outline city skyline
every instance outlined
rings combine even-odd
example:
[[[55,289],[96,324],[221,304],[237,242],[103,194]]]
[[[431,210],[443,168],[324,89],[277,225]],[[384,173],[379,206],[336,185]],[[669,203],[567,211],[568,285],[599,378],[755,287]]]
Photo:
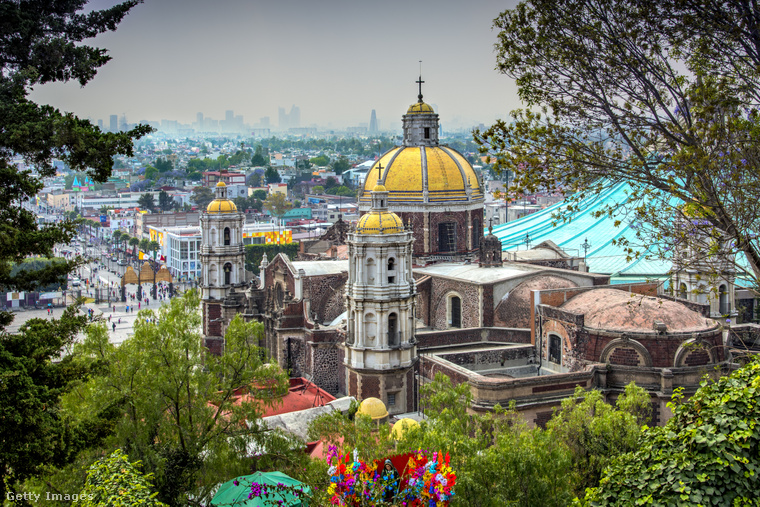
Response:
[[[84,89],[76,83],[37,86],[31,99],[108,124],[111,115],[126,116],[129,122],[172,120],[192,125],[198,112],[215,119],[223,119],[226,111],[233,110],[251,126],[268,116],[275,130],[280,109],[300,108],[300,126],[342,128],[368,123],[373,109],[383,130],[400,129],[402,113],[416,100],[419,63],[421,59],[424,101],[437,106],[444,128],[460,128],[506,118],[510,110],[520,107],[513,80],[497,72],[494,46],[498,33],[490,28],[494,17],[517,2],[488,0],[469,4],[423,0],[404,3],[392,0],[381,5],[353,3],[342,0],[316,3],[299,0],[276,2],[227,0],[212,4],[198,0],[155,0],[136,6],[115,31],[87,42],[107,49],[113,58]],[[112,0],[93,0],[87,8],[102,9],[117,3]]]

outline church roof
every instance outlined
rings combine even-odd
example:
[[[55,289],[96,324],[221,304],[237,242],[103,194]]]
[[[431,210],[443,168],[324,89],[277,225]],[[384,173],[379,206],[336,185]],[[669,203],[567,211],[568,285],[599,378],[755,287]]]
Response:
[[[356,233],[365,235],[376,234],[391,234],[404,232],[404,228],[403,223],[400,217],[394,213],[387,211],[378,211],[372,210],[361,217],[358,222],[356,228]]]
[[[434,109],[429,104],[422,102],[418,102],[411,105],[407,110],[407,114],[435,114]]]
[[[208,206],[206,210],[207,213],[237,213],[237,208],[233,201],[226,199],[214,199]]]
[[[482,199],[483,195],[477,176],[472,167],[462,154],[451,148],[440,146],[410,146],[393,148],[380,157],[367,174],[362,195],[359,201],[367,203],[371,200],[370,191],[374,190],[378,177],[378,167],[381,167],[381,182],[389,193],[388,200],[389,204],[400,203],[451,203]]]

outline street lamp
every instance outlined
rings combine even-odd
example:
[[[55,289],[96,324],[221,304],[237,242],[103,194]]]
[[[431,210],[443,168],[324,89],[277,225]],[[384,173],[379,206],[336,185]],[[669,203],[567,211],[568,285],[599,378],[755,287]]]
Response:
[[[581,248],[583,249],[584,253],[584,263],[586,260],[587,252],[591,247],[592,245],[589,243],[587,238],[585,238],[584,241],[585,242],[581,244]]]

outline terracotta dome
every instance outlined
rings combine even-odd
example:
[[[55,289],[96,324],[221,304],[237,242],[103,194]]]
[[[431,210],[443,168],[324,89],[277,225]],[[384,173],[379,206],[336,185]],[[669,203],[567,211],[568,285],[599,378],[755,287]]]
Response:
[[[419,424],[416,420],[409,418],[403,418],[396,422],[393,426],[391,430],[391,437],[395,440],[401,440],[406,432],[414,428],[418,428]]]
[[[553,275],[538,275],[523,282],[506,294],[502,300],[497,306],[495,312],[496,325],[513,328],[530,328],[531,291],[536,290],[562,288],[574,288],[578,285],[567,279]]]
[[[585,327],[600,330],[657,334],[654,328],[655,322],[664,323],[666,332],[681,333],[706,331],[714,328],[718,325],[713,321],[677,302],[671,300],[633,294],[620,289],[600,288],[578,294],[561,305],[562,309],[585,316]]]
[[[388,417],[389,414],[385,405],[380,399],[373,397],[369,397],[362,401],[356,414],[368,415],[375,421]]]

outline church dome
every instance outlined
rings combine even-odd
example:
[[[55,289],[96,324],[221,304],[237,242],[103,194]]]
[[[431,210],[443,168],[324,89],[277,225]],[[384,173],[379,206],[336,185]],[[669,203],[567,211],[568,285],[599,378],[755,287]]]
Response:
[[[391,437],[395,440],[401,440],[406,432],[415,428],[419,428],[419,424],[416,420],[409,418],[404,418],[397,421],[393,426],[391,430]]]
[[[367,204],[371,200],[370,193],[374,188],[377,181],[378,167],[381,167],[381,184],[389,191],[388,202],[392,205],[398,203],[465,203],[484,199],[477,175],[470,164],[463,155],[451,148],[442,146],[408,146],[393,148],[378,159],[368,173],[360,201]]]
[[[389,416],[386,405],[379,399],[374,397],[370,397],[363,400],[360,405],[357,414],[368,415],[374,420],[379,420]]]
[[[407,110],[407,114],[436,114],[432,107],[428,104],[423,102],[418,102],[411,105]]]
[[[362,216],[358,222],[356,229],[356,234],[390,234],[404,232],[403,222],[399,216],[392,212],[386,211],[374,211],[374,210]]]
[[[237,213],[237,208],[233,201],[226,199],[214,199],[208,206],[206,210],[207,213]]]
[[[206,213],[236,213],[237,209],[236,206],[232,200],[226,198],[226,185],[223,181],[219,181],[216,185],[216,198],[207,206]]]

